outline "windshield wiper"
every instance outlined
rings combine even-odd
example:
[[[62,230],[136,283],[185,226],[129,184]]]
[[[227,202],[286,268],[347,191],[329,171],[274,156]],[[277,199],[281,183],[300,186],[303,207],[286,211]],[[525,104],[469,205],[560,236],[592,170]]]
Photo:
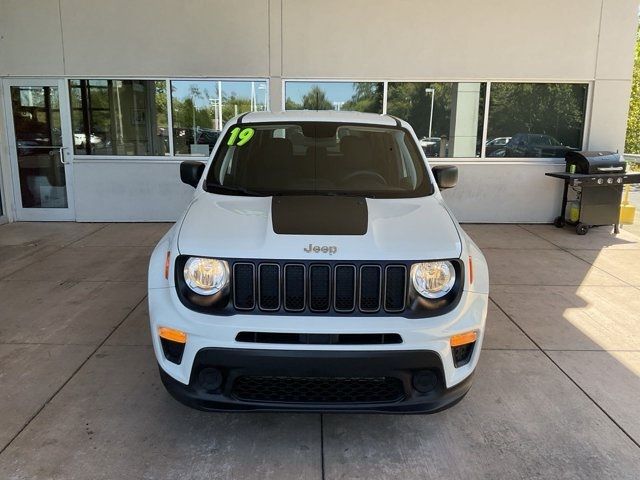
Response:
[[[258,196],[262,197],[265,196],[269,196],[270,194],[264,192],[260,192],[252,190],[239,186],[228,186],[222,185],[215,183],[207,183],[207,190],[211,192],[217,193],[216,190],[222,190],[228,192],[232,192],[241,193],[247,196]]]

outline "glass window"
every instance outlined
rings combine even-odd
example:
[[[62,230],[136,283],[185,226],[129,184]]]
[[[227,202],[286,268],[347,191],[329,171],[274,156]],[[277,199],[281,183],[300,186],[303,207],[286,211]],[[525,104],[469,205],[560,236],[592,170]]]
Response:
[[[431,194],[433,190],[417,147],[412,137],[402,128],[311,122],[296,122],[278,125],[264,124],[244,124],[229,131],[216,156],[208,175],[206,189],[211,192],[232,195],[270,195],[276,192],[280,195],[354,195],[378,198],[418,197]]]
[[[563,158],[567,150],[581,150],[584,125],[587,94],[587,84],[504,83],[491,83],[491,89],[486,148],[486,157],[550,157]]]
[[[428,157],[480,157],[486,85],[482,83],[447,83],[389,82],[388,88],[387,112],[409,122],[418,136],[422,149]]]
[[[14,86],[10,88],[19,180],[20,184],[21,204],[23,208],[67,208],[68,204],[67,199],[65,169],[60,160],[60,148],[62,144],[61,119],[58,90],[56,87],[42,86]]]
[[[74,148],[76,155],[169,155],[167,119],[166,82],[149,80],[70,80],[70,95]]]
[[[268,102],[268,89],[265,81],[171,81],[171,97],[173,128],[173,138],[174,154],[181,155],[208,156],[212,150],[226,121],[243,112],[267,110]]]
[[[383,93],[383,82],[293,82],[285,83],[285,110],[344,110],[377,113],[382,113]]]

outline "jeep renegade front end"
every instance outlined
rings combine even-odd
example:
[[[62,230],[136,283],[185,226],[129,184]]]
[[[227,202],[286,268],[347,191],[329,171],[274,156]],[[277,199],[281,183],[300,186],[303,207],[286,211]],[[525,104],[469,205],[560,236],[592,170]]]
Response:
[[[456,185],[457,168],[439,165],[431,169],[409,124],[392,116],[346,112],[306,112],[248,113],[227,122],[207,164],[185,161],[181,166],[181,179],[197,189],[185,213],[156,246],[150,261],[148,298],[152,339],[162,381],[172,395],[185,404],[206,410],[434,412],[455,404],[467,393],[481,350],[488,299],[488,273],[483,254],[452,217],[439,191]]]

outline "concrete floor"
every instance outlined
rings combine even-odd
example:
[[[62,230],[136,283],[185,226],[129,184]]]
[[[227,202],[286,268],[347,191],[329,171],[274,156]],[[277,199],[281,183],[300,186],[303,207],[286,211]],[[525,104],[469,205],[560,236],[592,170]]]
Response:
[[[460,404],[445,412],[429,416],[281,414],[209,414],[187,409],[168,396],[160,383],[148,335],[145,279],[148,254],[168,224],[131,224],[24,223],[0,226],[0,479],[239,478],[308,479],[445,478],[549,478],[638,479],[640,472],[640,238],[624,230],[617,238],[598,228],[584,237],[546,225],[468,225],[464,226],[484,251],[491,267],[492,294],[484,350],[472,390]]]

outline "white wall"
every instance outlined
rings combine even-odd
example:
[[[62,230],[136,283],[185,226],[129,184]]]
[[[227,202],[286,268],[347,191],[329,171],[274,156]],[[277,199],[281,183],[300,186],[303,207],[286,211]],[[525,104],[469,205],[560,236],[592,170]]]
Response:
[[[562,78],[591,79],[595,70],[601,0],[495,0],[475,1],[453,0],[348,0],[284,0],[283,21],[283,75],[290,77],[333,77],[337,78],[382,77],[393,79],[415,78],[444,79],[535,79]],[[621,0],[621,4],[632,2]]]
[[[550,223],[560,212],[560,205],[562,197],[562,181],[544,176],[544,172],[564,171],[564,162],[536,162],[504,163],[478,160],[458,162],[431,162],[435,164],[453,164],[459,167],[459,182],[456,187],[442,192],[444,199],[459,221],[465,222],[489,223],[498,221],[505,223]]]
[[[74,164],[75,197],[77,221],[175,221],[184,210],[191,198],[195,189],[180,182],[179,163],[171,161],[116,161],[84,160]]]
[[[589,82],[592,88],[586,129],[587,149],[623,149],[637,15],[638,0],[385,0],[127,0],[0,0],[0,76],[106,77],[268,77],[272,109],[280,108],[282,79],[437,80],[462,81],[536,80]],[[188,200],[187,187],[178,184],[177,164],[105,163],[77,163],[75,183],[78,220],[173,220]],[[460,186],[445,194],[461,221],[547,221],[555,217],[559,185],[543,176],[550,164],[497,163],[454,160],[461,168]],[[0,131],[0,159],[6,178],[8,153]],[[133,179],[146,174],[147,183],[142,191],[136,191]]]

